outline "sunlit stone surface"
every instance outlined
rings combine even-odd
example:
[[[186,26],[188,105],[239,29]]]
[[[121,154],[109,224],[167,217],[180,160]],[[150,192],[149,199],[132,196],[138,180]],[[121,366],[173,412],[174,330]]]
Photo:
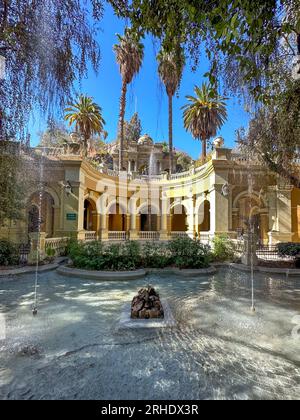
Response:
[[[173,275],[151,275],[146,280],[159,290],[160,295],[167,298],[177,325],[171,328],[155,329],[129,329],[123,330],[119,328],[120,309],[126,302],[130,302],[138,289],[145,285],[145,280],[115,282],[96,282],[61,277],[52,272],[44,273],[40,279],[38,317],[32,317],[31,310],[33,295],[33,277],[28,275],[0,282],[0,312],[6,316],[6,339],[0,341],[0,399],[90,399],[250,399],[279,399],[283,398],[300,399],[300,337],[295,333],[295,320],[300,310],[300,279],[293,279],[259,275],[255,275],[256,314],[250,313],[251,297],[249,274],[232,271],[221,271],[212,277],[184,278]]]

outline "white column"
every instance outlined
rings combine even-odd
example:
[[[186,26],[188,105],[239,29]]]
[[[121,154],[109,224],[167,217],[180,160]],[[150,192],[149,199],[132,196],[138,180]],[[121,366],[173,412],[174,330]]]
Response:
[[[229,230],[229,196],[226,197],[222,195],[221,191],[222,189],[222,185],[215,185],[212,191],[211,189],[209,196],[210,206],[210,232],[212,235],[225,233],[228,234]]]

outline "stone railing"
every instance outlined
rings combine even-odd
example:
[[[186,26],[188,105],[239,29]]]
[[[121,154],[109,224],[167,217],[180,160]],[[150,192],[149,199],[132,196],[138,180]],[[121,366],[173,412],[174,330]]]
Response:
[[[191,175],[191,172],[190,171],[186,171],[184,172],[172,174],[169,177],[170,180],[177,180],[183,178],[185,178]]]
[[[209,233],[202,233],[201,231],[198,237],[198,241],[199,239],[200,241],[206,243],[210,243],[213,239],[214,237],[215,236]]]
[[[125,241],[126,239],[126,231],[109,231],[108,234],[108,239],[114,241]]]
[[[96,231],[86,231],[84,234],[84,240],[87,242],[96,240]]]
[[[174,231],[170,232],[170,235],[171,239],[175,239],[181,237],[188,237],[188,236],[187,232],[181,231]]]
[[[63,146],[45,147],[40,146],[30,149],[35,153],[49,157],[70,156],[80,156],[81,152],[81,149],[80,144],[74,143],[67,143]]]
[[[55,252],[55,256],[59,256],[63,255],[66,251],[66,249],[68,242],[69,238],[67,237],[62,237],[60,238],[46,238],[45,243],[45,250],[47,253],[47,249],[50,249],[54,251]]]
[[[159,240],[160,236],[160,232],[156,231],[141,231],[137,233],[139,234],[138,235],[140,240],[149,240],[153,241],[155,240]]]
[[[164,179],[168,179],[165,177],[167,176],[166,174],[152,175],[144,175],[133,173],[131,175],[131,179],[142,180],[146,182],[150,180],[151,181],[160,181]]]
[[[107,169],[106,172],[107,175],[114,177],[118,177],[119,175],[119,171],[115,170]]]

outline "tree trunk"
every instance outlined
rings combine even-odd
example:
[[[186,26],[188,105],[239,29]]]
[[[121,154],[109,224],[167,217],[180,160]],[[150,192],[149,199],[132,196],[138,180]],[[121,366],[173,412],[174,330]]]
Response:
[[[120,106],[119,127],[119,171],[123,171],[123,162],[124,142],[124,123],[126,104],[126,99],[127,85],[125,81],[123,80],[122,84],[122,88],[120,102]]]
[[[170,94],[168,95],[169,109],[169,170],[171,175],[172,173],[174,168],[173,167],[173,126],[172,99],[172,95]]]
[[[297,36],[297,52],[299,56],[300,54],[300,33],[298,33]]]
[[[89,137],[85,134],[84,133],[83,142],[83,155],[85,159],[87,157],[88,147],[88,143]]]
[[[204,164],[206,159],[207,154],[206,151],[207,147],[207,143],[206,139],[204,140],[202,140],[202,160]]]

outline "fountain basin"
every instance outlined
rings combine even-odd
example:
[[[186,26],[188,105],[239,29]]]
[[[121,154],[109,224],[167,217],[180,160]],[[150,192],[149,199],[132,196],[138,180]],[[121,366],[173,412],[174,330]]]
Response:
[[[176,322],[172,314],[171,309],[166,299],[160,299],[164,310],[164,318],[141,319],[139,318],[134,319],[130,317],[131,309],[131,303],[129,302],[123,306],[121,316],[118,325],[117,329],[143,329],[174,327],[176,326]]]

